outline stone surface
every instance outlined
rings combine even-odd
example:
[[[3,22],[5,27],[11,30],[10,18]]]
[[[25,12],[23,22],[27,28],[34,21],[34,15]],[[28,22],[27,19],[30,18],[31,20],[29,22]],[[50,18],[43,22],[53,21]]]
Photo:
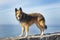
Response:
[[[18,37],[20,36],[15,37],[11,37],[7,38],[9,37],[5,38],[0,38],[0,40],[60,40],[60,32],[55,32],[57,33],[49,33],[42,35],[44,36],[39,36],[39,34],[34,35],[30,36],[32,35],[28,36],[28,38],[24,37]]]

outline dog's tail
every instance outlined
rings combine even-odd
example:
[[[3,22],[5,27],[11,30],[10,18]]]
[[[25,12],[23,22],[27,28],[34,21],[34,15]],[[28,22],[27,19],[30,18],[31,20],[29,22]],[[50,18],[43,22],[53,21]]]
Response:
[[[45,29],[47,29],[47,25],[45,25]]]

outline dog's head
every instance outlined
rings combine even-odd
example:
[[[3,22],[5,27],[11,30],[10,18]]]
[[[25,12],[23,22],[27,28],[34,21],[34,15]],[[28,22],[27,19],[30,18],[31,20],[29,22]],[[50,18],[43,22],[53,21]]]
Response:
[[[15,14],[17,19],[19,20],[20,17],[22,13],[22,8],[20,6],[20,9],[15,8]]]

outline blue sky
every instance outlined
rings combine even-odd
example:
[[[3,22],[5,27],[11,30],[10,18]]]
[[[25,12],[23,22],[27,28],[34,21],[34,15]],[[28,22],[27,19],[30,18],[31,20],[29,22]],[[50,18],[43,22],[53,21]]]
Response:
[[[13,9],[17,8],[22,7],[23,11],[27,13],[37,12],[43,14],[46,20],[46,23],[49,25],[60,25],[60,0],[0,0],[0,24],[18,24],[20,23],[16,20],[15,15],[15,10]]]

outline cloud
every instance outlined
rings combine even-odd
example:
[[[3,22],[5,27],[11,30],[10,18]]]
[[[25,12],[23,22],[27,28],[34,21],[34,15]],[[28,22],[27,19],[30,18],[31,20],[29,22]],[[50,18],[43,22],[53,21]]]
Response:
[[[13,7],[18,4],[19,0],[0,0],[0,10],[3,10],[1,11],[12,8]]]
[[[0,0],[0,5],[2,5],[6,4],[8,0]]]
[[[25,7],[21,8],[24,9],[22,10],[28,13],[31,12],[42,12],[43,13],[47,11],[45,10],[48,10],[49,8],[49,10],[53,8],[59,8],[60,7],[60,3],[54,3],[56,4],[52,4],[40,6],[30,7]]]
[[[0,5],[3,5],[13,3],[17,1],[18,0],[0,0]]]
[[[22,8],[23,6],[26,7],[31,7],[40,6],[52,4],[56,3],[60,3],[60,0],[21,0]]]

